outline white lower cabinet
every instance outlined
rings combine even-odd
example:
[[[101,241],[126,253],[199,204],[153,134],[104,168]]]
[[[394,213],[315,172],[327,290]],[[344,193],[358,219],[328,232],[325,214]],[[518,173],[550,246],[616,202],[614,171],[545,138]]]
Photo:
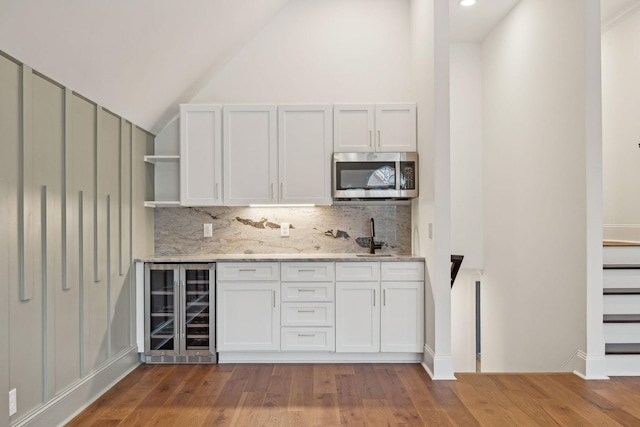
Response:
[[[281,267],[281,275],[282,279],[281,288],[282,303],[281,308],[281,350],[302,352],[315,351],[333,352],[335,348],[334,327],[335,314],[334,309],[334,262],[282,262]]]
[[[417,352],[422,352],[424,340],[424,264],[419,262],[359,263],[336,263],[336,352]],[[386,282],[385,278],[398,279]]]
[[[336,352],[380,352],[380,329],[379,282],[336,282]]]
[[[217,348],[218,352],[233,351],[271,351],[280,349],[280,288],[278,263],[217,263],[217,269],[218,277],[216,295],[217,321]]]
[[[382,282],[381,309],[381,352],[422,352],[424,343],[423,300],[423,282],[412,281],[410,282]]]
[[[373,353],[396,353],[384,360],[410,360],[404,356],[397,356],[402,353],[422,353],[424,338],[424,262],[379,262],[359,261],[355,262],[266,262],[244,263],[222,262],[217,264],[217,350],[222,354],[241,354],[254,351],[267,353],[281,352],[276,357],[282,360],[312,360],[316,357],[341,360],[336,353],[357,353],[368,354],[365,359],[375,360]],[[350,359],[355,355],[344,355]]]

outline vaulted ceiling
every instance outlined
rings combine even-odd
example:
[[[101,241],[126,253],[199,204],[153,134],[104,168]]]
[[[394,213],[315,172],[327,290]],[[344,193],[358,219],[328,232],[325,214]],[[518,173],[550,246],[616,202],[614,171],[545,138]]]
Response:
[[[177,103],[187,101],[205,83],[290,0],[198,0],[31,0],[21,1],[0,1],[0,49],[38,71],[155,134],[165,125]]]
[[[91,1],[70,0],[0,0],[0,49],[51,78],[154,133],[159,132],[177,111],[177,104],[190,101],[208,81],[289,2],[318,0],[98,0]],[[458,42],[479,42],[520,0],[479,0],[475,8],[461,9],[455,0],[450,0],[451,40]],[[640,0],[602,0],[603,23],[613,22],[620,16],[639,5]]]

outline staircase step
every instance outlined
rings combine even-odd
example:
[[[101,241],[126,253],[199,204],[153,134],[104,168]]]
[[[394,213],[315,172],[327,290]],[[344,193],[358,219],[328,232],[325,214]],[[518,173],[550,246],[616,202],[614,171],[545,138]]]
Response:
[[[603,316],[603,323],[640,323],[640,314],[607,314]]]
[[[640,270],[640,264],[604,264],[602,269],[609,270]]]
[[[610,344],[605,344],[605,354],[610,355],[629,355],[640,354],[640,344],[634,343],[614,343]]]
[[[604,288],[603,293],[605,295],[640,295],[640,288]]]

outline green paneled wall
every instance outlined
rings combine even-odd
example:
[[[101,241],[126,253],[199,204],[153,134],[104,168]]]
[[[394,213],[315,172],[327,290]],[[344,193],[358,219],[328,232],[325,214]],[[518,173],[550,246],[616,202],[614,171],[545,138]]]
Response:
[[[153,184],[142,157],[153,152],[153,136],[116,115],[8,57],[0,54],[0,138],[3,154],[0,161],[0,339],[5,345],[0,346],[0,389],[6,397],[10,389],[17,389],[18,413],[10,417],[6,404],[0,404],[0,425],[26,424],[42,425],[47,411],[56,404],[55,417],[69,416],[101,390],[88,384],[92,394],[68,399],[69,403],[64,407],[64,399],[89,383],[102,371],[119,376],[132,367],[117,361],[135,351],[135,309],[131,267],[132,256],[151,254],[153,245],[153,212],[142,205]],[[119,373],[105,367],[122,365]],[[101,378],[101,384],[117,379]]]

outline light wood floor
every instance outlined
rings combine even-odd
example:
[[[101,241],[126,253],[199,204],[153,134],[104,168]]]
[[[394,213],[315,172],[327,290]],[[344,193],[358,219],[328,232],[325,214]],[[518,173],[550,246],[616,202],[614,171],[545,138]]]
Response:
[[[220,365],[142,365],[75,418],[68,426],[310,426],[314,425],[397,426],[640,426],[640,378],[614,378],[604,381],[585,381],[572,374],[458,374],[458,381],[431,381],[421,366],[416,364],[319,364],[315,365],[245,364],[224,364]]]

